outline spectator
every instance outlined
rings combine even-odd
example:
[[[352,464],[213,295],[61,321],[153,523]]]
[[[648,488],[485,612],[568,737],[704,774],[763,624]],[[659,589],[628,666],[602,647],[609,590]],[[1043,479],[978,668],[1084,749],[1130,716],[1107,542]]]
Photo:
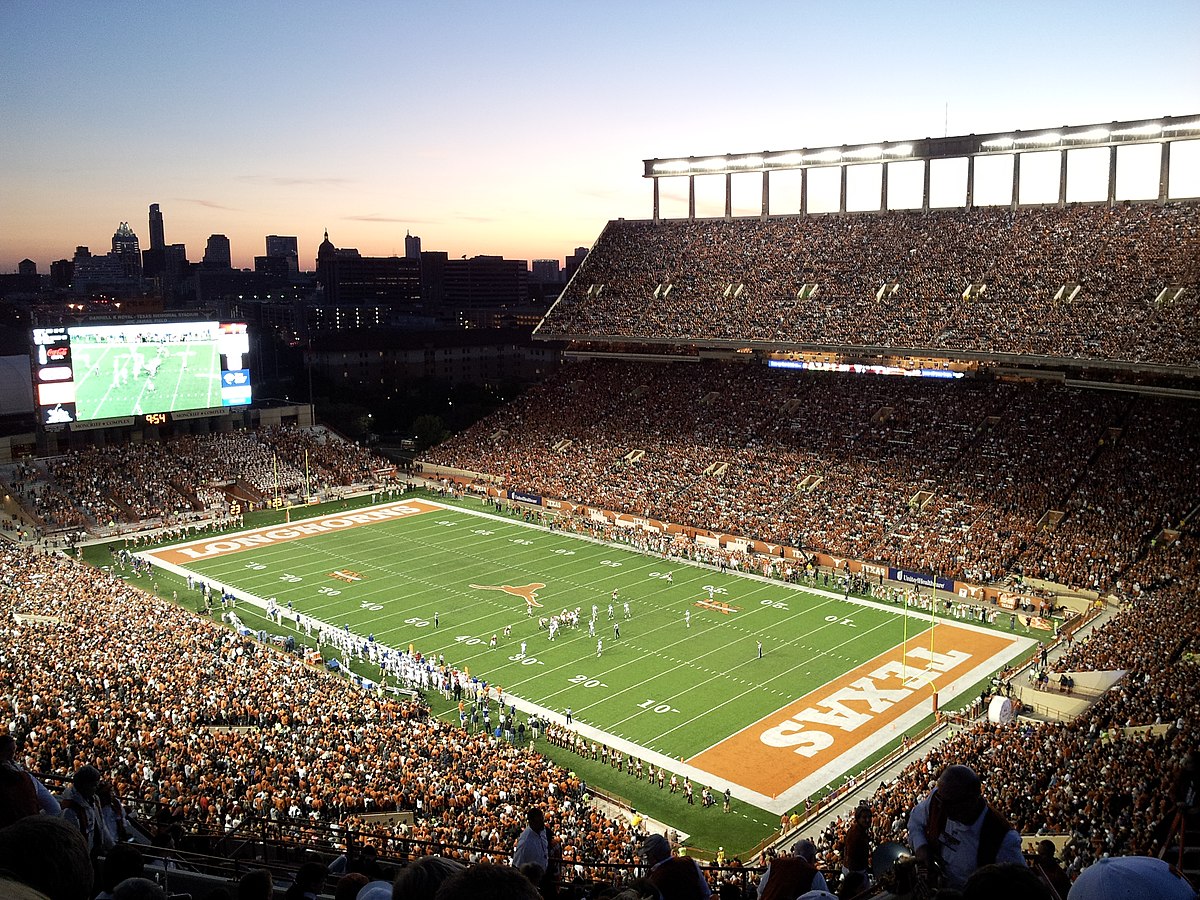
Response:
[[[823,875],[816,866],[817,847],[811,840],[803,839],[793,845],[791,855],[778,857],[771,861],[760,880],[757,893],[760,900],[789,900],[810,891],[828,891],[828,886]]]
[[[64,821],[76,827],[83,836],[93,857],[97,857],[115,844],[114,838],[108,831],[100,805],[98,791],[102,777],[100,771],[93,765],[84,765],[74,772],[71,784],[64,792],[60,801]]]
[[[647,878],[657,888],[663,900],[707,900],[713,893],[697,862],[687,856],[674,856],[666,838],[659,834],[651,834],[641,842],[641,857],[649,870]]]
[[[943,770],[932,793],[913,809],[908,821],[908,833],[917,859],[950,888],[961,889],[975,870],[990,863],[1009,863],[1025,866],[1020,834],[983,799],[979,776],[967,765],[951,765]]]
[[[239,879],[237,891],[237,900],[272,900],[274,893],[274,882],[270,871],[265,869],[253,869]]]
[[[512,867],[487,863],[477,863],[447,878],[440,886],[434,900],[478,900],[483,897],[492,900],[541,900],[537,888]]]
[[[401,870],[393,884],[393,900],[432,900],[443,882],[462,871],[466,867],[459,861],[438,856],[427,856],[415,860]]]
[[[962,900],[1010,900],[1015,897],[1019,897],[1023,900],[1051,900],[1051,895],[1045,883],[1024,864],[1002,863],[984,865],[970,875],[962,892]]]
[[[51,900],[89,900],[92,896],[93,872],[87,846],[79,830],[62,819],[41,815],[24,818],[0,830],[0,869],[14,879],[39,891]]]
[[[166,900],[167,895],[163,888],[152,880],[140,877],[126,879],[115,886],[112,893],[113,900]]]
[[[38,794],[32,776],[20,769],[14,761],[16,745],[12,735],[0,735],[0,829],[23,817],[39,814]]]
[[[1197,893],[1186,880],[1165,861],[1150,857],[1117,857],[1101,859],[1082,871],[1070,889],[1067,900],[1117,900],[1122,897],[1137,900],[1195,900]]]

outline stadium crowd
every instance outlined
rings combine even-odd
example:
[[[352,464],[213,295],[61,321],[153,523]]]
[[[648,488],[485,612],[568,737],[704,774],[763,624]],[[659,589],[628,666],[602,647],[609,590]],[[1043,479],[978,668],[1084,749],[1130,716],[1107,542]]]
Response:
[[[1076,644],[1055,666],[1064,671],[1122,668],[1127,677],[1079,718],[1068,723],[980,724],[960,732],[889,782],[881,783],[868,802],[874,813],[873,839],[878,842],[906,840],[907,813],[931,787],[943,766],[969,759],[983,778],[987,798],[1022,834],[1069,834],[1062,852],[1067,871],[1073,875],[1103,856],[1158,854],[1178,801],[1175,787],[1200,735],[1200,682],[1192,656],[1200,647],[1200,612],[1194,604],[1195,580],[1186,584],[1142,597],[1084,642]],[[835,868],[842,864],[841,848],[851,821],[838,819],[821,835],[824,864]]]
[[[546,807],[565,861],[582,874],[597,874],[587,863],[636,863],[635,835],[623,820],[604,817],[581,800],[582,787],[574,777],[533,750],[434,719],[421,705],[364,693],[299,661],[146,594],[129,581],[54,555],[10,544],[0,547],[0,718],[6,732],[18,737],[20,763],[30,770],[66,777],[84,764],[98,766],[113,796],[162,804],[163,840],[180,840],[188,828],[223,831],[247,821],[268,821],[281,833],[299,835],[310,824],[352,829],[390,852],[436,852],[473,861],[506,858],[532,804]],[[1117,619],[1065,653],[1057,670],[1127,669],[1127,679],[1071,724],[974,725],[878,788],[871,799],[875,841],[904,839],[907,814],[946,763],[971,759],[983,776],[989,799],[1022,833],[1065,833],[1071,836],[1062,854],[1068,873],[1075,874],[1102,855],[1156,852],[1187,751],[1197,746],[1200,687],[1193,660],[1200,634],[1200,611],[1194,606],[1197,558],[1188,528],[1117,569],[1130,599]],[[1137,460],[1152,472],[1148,426],[1139,425],[1138,413],[1170,424],[1170,441],[1185,441],[1184,416],[1165,400],[1143,410],[1122,410],[1127,434],[1148,433],[1122,450],[1117,440],[1097,449]],[[835,872],[844,861],[840,854],[847,822],[834,823],[820,838],[822,867]],[[1058,407],[1052,395],[1037,395],[1026,428],[1047,428]],[[1088,409],[1074,420],[1113,440],[1106,418],[1117,406]],[[369,813],[405,810],[415,813],[412,826],[371,822]],[[554,725],[554,741],[577,752],[604,754]],[[981,414],[996,400],[970,391],[960,407]],[[1154,492],[1139,487],[1140,470],[1129,485],[1143,503],[1153,503]],[[1191,482],[1165,472],[1164,493]]]
[[[178,842],[192,829],[229,830],[248,820],[270,822],[279,833],[301,835],[309,825],[334,825],[355,831],[392,854],[432,852],[469,861],[505,860],[522,828],[525,808],[545,807],[565,864],[580,875],[612,878],[589,864],[636,864],[636,837],[624,820],[607,818],[581,800],[582,784],[535,751],[435,719],[417,702],[382,699],[148,594],[130,582],[59,555],[6,544],[0,553],[0,723],[18,742],[18,762],[29,770],[65,777],[86,764],[98,767],[113,798],[162,803],[160,840]],[[1070,834],[1062,856],[1071,875],[1103,855],[1142,854],[1159,850],[1181,766],[1200,736],[1200,685],[1193,656],[1200,648],[1200,611],[1195,606],[1194,542],[1187,532],[1163,550],[1176,577],[1156,583],[1146,572],[1144,589],[1114,620],[1064,655],[1059,667],[1075,671],[1118,666],[1129,674],[1085,715],[1070,724],[978,725],[964,730],[873,793],[874,841],[904,840],[907,814],[946,764],[969,758],[983,776],[989,801],[1023,834]],[[819,841],[825,870],[837,872],[846,823],[832,824]],[[413,825],[374,824],[367,813],[413,811]],[[594,756],[598,750],[553,725],[554,742]]]
[[[1060,358],[1119,360],[1193,366],[1200,364],[1195,287],[1200,281],[1200,204],[1183,203],[1024,209],[989,208],[794,217],[610,222],[569,288],[540,328],[544,336],[754,341],[1011,353]],[[1171,286],[1191,287],[1190,295],[1173,303],[1157,303],[1160,292]],[[1065,284],[1081,287],[1072,300],[1057,296]],[[986,287],[968,300],[963,295],[971,285]],[[898,286],[890,296],[876,297],[888,285]]]
[[[104,527],[127,523],[175,523],[226,508],[234,495],[250,501],[289,495],[299,496],[318,495],[332,488],[371,483],[382,462],[365,449],[340,439],[326,430],[274,425],[260,430],[183,436],[166,441],[78,448],[43,462],[23,462],[13,465],[7,478],[16,496],[47,529]],[[242,488],[231,495],[224,488]]]
[[[19,740],[19,761],[30,770],[65,777],[84,764],[97,766],[116,797],[161,804],[172,811],[168,823],[221,832],[249,819],[271,821],[280,831],[322,823],[373,833],[365,814],[401,810],[415,812],[415,824],[386,832],[389,841],[459,855],[506,857],[521,827],[524,808],[543,804],[565,851],[591,860],[621,856],[631,840],[626,826],[577,805],[579,782],[539,753],[429,717],[423,705],[374,696],[209,620],[147,595],[127,581],[64,557],[4,544],[0,551],[0,723]]]
[[[1107,592],[1121,587],[1121,571],[1141,556],[1163,528],[1176,525],[1199,502],[1200,410],[1184,401],[975,379],[953,382],[796,372],[711,363],[671,364],[594,361],[572,367],[423,457],[425,462],[498,477],[506,487],[719,532],[975,581],[994,582],[1014,573]]]

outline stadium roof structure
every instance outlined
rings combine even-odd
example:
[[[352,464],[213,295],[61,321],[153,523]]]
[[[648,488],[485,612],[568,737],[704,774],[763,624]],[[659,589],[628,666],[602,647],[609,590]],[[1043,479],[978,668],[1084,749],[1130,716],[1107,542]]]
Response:
[[[958,136],[786,150],[708,155],[644,160],[646,178],[811,168],[909,160],[936,159],[1031,151],[1083,149],[1200,138],[1200,119],[1199,115],[1111,123],[1104,125],[1064,126],[1060,128],[999,132],[990,134]]]
[[[1173,141],[1200,139],[1200,114],[1098,124],[956,136],[786,150],[719,154],[644,160],[644,177],[654,180],[653,219],[660,219],[659,179],[684,176],[689,178],[688,218],[695,218],[695,176],[726,175],[725,217],[731,216],[731,178],[733,174],[761,173],[763,177],[762,215],[768,215],[768,180],[772,171],[800,170],[804,179],[809,169],[835,167],[842,168],[841,213],[846,211],[846,168],[857,165],[884,164],[884,185],[880,208],[887,209],[886,163],[925,161],[925,183],[922,209],[929,209],[929,163],[937,159],[966,158],[968,165],[965,206],[973,206],[974,158],[995,155],[1014,155],[1012,206],[1018,206],[1021,153],[1060,150],[1063,156],[1059,188],[1059,204],[1066,204],[1066,152],[1094,148],[1111,148],[1107,202],[1115,203],[1117,151],[1120,146],[1157,143],[1163,145],[1158,201],[1167,200],[1170,164],[1169,148]],[[806,212],[806,190],[802,187],[801,213]]]

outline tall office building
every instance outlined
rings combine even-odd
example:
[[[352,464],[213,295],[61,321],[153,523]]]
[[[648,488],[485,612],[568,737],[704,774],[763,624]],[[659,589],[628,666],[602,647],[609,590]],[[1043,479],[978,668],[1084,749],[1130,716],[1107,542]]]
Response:
[[[566,257],[566,261],[563,278],[564,282],[569,282],[585,259],[588,253],[588,248],[584,247],[577,247],[574,253]]]
[[[531,275],[532,281],[542,284],[558,284],[563,281],[561,265],[557,259],[534,259],[531,265]]]
[[[266,235],[266,257],[271,260],[286,260],[286,272],[288,276],[295,276],[298,272],[298,239],[294,236]],[[280,268],[280,263],[268,263],[266,267],[276,271]]]
[[[144,277],[152,279],[161,277],[165,266],[165,243],[163,219],[159,204],[155,203],[149,206],[150,247],[143,251],[143,271]]]
[[[405,239],[405,257],[409,259],[419,259],[421,255],[421,241],[420,237],[411,235],[411,232],[407,232]]]
[[[164,228],[163,219],[159,204],[155,203],[149,206],[149,217],[150,249],[155,250],[162,250],[165,246]]]
[[[121,222],[112,239],[112,246],[111,255],[117,258],[120,262],[121,268],[125,276],[135,281],[140,280],[142,276],[142,264],[139,240],[126,221]]]
[[[231,258],[231,251],[229,239],[224,234],[213,234],[208,239],[202,262],[202,267],[210,269],[232,269]]]

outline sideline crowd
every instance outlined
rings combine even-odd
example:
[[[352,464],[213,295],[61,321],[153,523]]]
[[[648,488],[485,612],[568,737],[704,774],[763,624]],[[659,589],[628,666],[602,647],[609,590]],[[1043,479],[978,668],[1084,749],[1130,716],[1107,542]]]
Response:
[[[1121,573],[1154,546],[1162,529],[1175,527],[1200,501],[1200,407],[1188,401],[975,379],[953,382],[795,372],[711,363],[666,365],[597,361],[573,365],[500,411],[426,454],[422,461],[495,476],[507,487],[668,522],[987,584],[1023,574],[1096,591],[1135,595],[1141,587]]]

